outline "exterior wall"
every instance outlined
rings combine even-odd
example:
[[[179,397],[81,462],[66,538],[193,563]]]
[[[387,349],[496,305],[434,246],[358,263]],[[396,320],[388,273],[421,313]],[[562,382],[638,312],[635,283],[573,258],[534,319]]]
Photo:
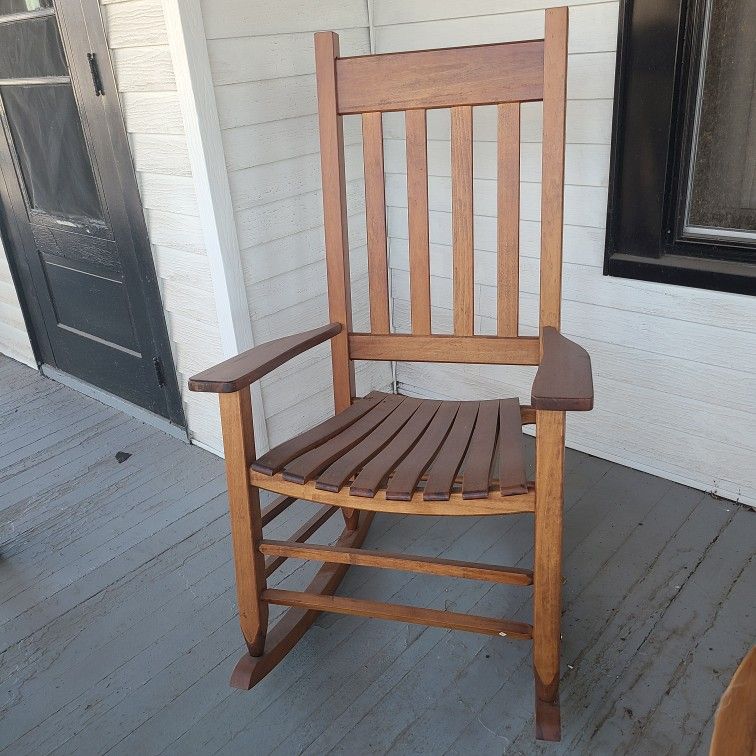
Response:
[[[217,401],[214,395],[191,393],[186,389],[188,376],[221,359],[220,340],[212,287],[187,147],[168,45],[161,0],[101,0],[103,17],[154,257],[185,411],[191,437],[214,449],[222,449]]]
[[[342,55],[364,54],[370,51],[367,6],[364,0],[344,0],[316,3],[288,0],[274,4],[257,0],[203,0],[202,6],[207,44],[216,96],[255,344],[328,322],[322,215],[322,204],[314,64],[313,31],[330,28],[340,32]],[[330,348],[326,343],[283,366],[262,382],[262,394],[271,445],[278,443],[332,413]],[[366,261],[360,125],[358,118],[345,125],[354,312],[356,325],[367,323]],[[362,391],[391,385],[390,367],[368,362],[357,366],[358,389]]]
[[[596,409],[589,414],[572,413],[568,421],[568,444],[576,449],[756,505],[756,298],[602,276],[618,8],[618,2],[572,2],[570,22],[564,245],[563,332],[591,351],[596,388]],[[537,37],[543,34],[543,6],[543,0],[470,0],[463,4],[449,0],[381,0],[374,5],[375,52],[475,44]],[[476,329],[482,333],[495,333],[495,119],[491,108],[478,108],[475,121],[476,291]],[[429,155],[434,329],[450,330],[451,277],[448,115],[438,111],[429,115]],[[541,107],[530,103],[522,109],[521,262],[521,334],[537,334]],[[517,395],[528,402],[533,369],[398,364],[397,375],[400,391],[421,396],[478,397]],[[386,117],[387,194],[396,330],[409,330],[406,199],[402,117]]]
[[[0,353],[7,355],[21,362],[36,368],[36,363],[27,332],[21,309],[1,239],[0,240]]]

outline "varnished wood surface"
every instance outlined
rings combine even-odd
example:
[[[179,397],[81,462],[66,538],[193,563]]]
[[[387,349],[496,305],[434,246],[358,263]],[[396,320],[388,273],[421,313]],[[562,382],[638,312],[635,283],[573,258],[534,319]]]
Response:
[[[519,325],[519,236],[520,214],[520,103],[506,103],[498,106],[497,117],[497,335],[502,336],[517,336]]]
[[[394,605],[384,602],[277,589],[265,590],[263,596],[266,601],[273,604],[341,613],[453,629],[520,640],[531,638],[532,629],[529,624],[490,617],[467,615],[449,611],[442,611],[406,605]]]
[[[341,421],[339,415],[302,434],[303,442],[295,439],[271,450],[259,463],[252,461],[250,465],[256,484],[271,490],[260,475],[271,477],[274,471],[281,471],[282,480],[297,485],[313,482],[315,489],[340,495],[341,506],[349,507],[352,490],[361,498],[374,498],[383,483],[385,499],[412,500],[419,481],[425,480],[421,495],[425,501],[446,501],[460,492],[463,500],[505,497],[509,494],[527,494],[527,483],[522,462],[522,416],[517,399],[476,402],[442,402],[374,392],[364,400],[358,400],[344,413],[350,422]],[[497,480],[494,476],[494,453],[498,446],[501,462]],[[290,489],[279,493],[300,498],[307,497]],[[460,485],[459,468],[465,470]],[[298,448],[304,451],[297,456],[294,451]]]
[[[430,516],[446,515],[451,516],[471,516],[524,513],[533,512],[535,499],[534,488],[529,485],[527,494],[502,496],[497,489],[492,490],[487,498],[466,500],[462,498],[461,493],[453,491],[447,500],[424,500],[422,491],[418,490],[407,500],[388,498],[384,490],[377,491],[374,497],[351,496],[346,488],[337,493],[318,489],[313,481],[303,484],[287,481],[281,475],[267,476],[251,470],[250,481],[264,490],[286,495],[297,495],[307,501],[369,511]],[[498,480],[492,484],[498,486]]]
[[[543,357],[532,386],[532,402],[535,409],[586,411],[593,409],[594,394],[590,356],[582,347],[563,336],[556,329],[547,326],[543,329],[542,342]]]
[[[535,365],[539,362],[539,339],[531,337],[507,338],[492,336],[469,336],[441,335],[421,336],[401,334],[378,335],[374,334],[352,333],[349,337],[350,354],[354,359],[371,360],[405,360],[423,362]]]
[[[346,410],[355,394],[354,364],[349,360],[347,333],[352,330],[351,283],[350,273],[343,133],[342,118],[336,113],[336,82],[335,61],[339,54],[338,36],[332,32],[320,32],[315,35],[315,55],[322,184],[323,212],[328,290],[329,320],[342,324],[343,330],[331,343],[334,403],[337,411]]]
[[[430,260],[429,245],[429,211],[428,188],[427,137],[426,110],[408,110],[405,114],[406,141],[409,252],[410,272],[410,310],[412,333],[419,335],[429,335],[431,330]]]
[[[493,104],[502,102],[540,100],[543,96],[543,39],[523,42],[354,57],[339,59],[336,66],[339,114],[373,111],[405,110]]]
[[[382,117],[380,113],[363,113],[362,120],[366,215],[366,228],[368,260],[370,314],[371,331],[375,333],[388,333],[390,329],[389,315],[388,256],[386,218],[383,139]]]
[[[301,333],[280,338],[255,347],[216,365],[190,378],[189,383],[190,390],[201,392],[228,393],[237,391],[258,380],[287,361],[309,349],[332,338],[341,332],[342,328],[339,323],[333,323]]]
[[[710,756],[728,756],[736,754],[753,755],[756,751],[756,644],[751,649],[738,667],[719,703],[715,718],[715,722],[710,751]]]
[[[311,612],[315,624],[266,681],[279,695],[258,699],[267,687],[241,697],[227,682],[244,646],[238,631],[223,461],[0,356],[0,677],[4,684],[0,746],[9,753],[132,754],[245,753],[253,741],[256,753],[397,752],[501,754],[505,736],[512,753],[533,751],[532,670],[529,643]],[[567,449],[564,533],[564,657],[562,667],[562,743],[547,746],[552,754],[609,753],[624,756],[669,751],[706,756],[718,701],[752,642],[756,581],[752,559],[756,522],[749,508]],[[366,543],[368,549],[528,567],[532,564],[532,517],[472,519],[377,515]],[[341,584],[340,595],[530,621],[530,589],[356,567]],[[310,585],[320,564],[289,561],[268,580],[271,587],[315,591]],[[264,538],[286,540],[317,508],[299,501],[264,528]],[[336,541],[344,524],[336,516],[324,525],[320,543]],[[277,650],[278,609],[272,606],[267,648]],[[119,450],[132,455],[119,465],[114,456]],[[270,661],[265,654],[256,661],[258,671]],[[528,465],[532,464],[531,439],[526,439]]]
[[[261,551],[265,554],[290,558],[311,559],[317,561],[408,571],[524,586],[532,584],[532,570],[494,565],[484,565],[456,560],[441,560],[428,557],[390,553],[371,552],[359,549],[333,546],[333,547],[311,544],[292,544],[293,538],[288,541],[275,541],[265,540],[261,545]]]

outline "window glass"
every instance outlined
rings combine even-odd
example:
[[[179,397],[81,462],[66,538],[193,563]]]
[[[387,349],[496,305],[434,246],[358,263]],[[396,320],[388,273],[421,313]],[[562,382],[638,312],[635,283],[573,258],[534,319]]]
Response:
[[[66,76],[68,72],[54,15],[0,24],[0,79],[26,78],[52,76]]]
[[[4,86],[0,90],[14,145],[20,164],[26,191],[32,208],[55,216],[102,219],[102,212],[75,101],[70,84],[54,85]]]
[[[709,0],[704,28],[700,78],[688,194],[685,233],[733,239],[756,239],[756,43],[756,0]]]

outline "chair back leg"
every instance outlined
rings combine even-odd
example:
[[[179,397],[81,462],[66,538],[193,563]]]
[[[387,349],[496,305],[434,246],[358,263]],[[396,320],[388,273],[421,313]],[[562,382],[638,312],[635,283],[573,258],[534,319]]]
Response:
[[[262,600],[262,593],[266,588],[265,561],[259,547],[262,540],[262,526],[259,490],[250,484],[249,474],[250,464],[255,460],[255,449],[250,389],[246,387],[236,392],[219,394],[227,480],[230,518],[238,604],[241,628],[251,656],[259,656],[263,654],[268,624],[268,604]]]
[[[539,410],[536,414],[536,479],[534,579],[533,650],[536,708],[536,735],[538,739],[558,741],[560,737],[560,721],[559,698],[562,568],[563,485],[565,426],[565,412]]]

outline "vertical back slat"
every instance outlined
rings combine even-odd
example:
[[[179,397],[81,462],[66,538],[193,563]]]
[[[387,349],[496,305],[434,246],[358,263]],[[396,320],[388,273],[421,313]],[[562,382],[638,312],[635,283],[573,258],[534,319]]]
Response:
[[[334,401],[336,413],[348,408],[355,393],[354,365],[349,359],[348,334],[352,329],[351,290],[349,263],[342,119],[337,113],[335,71],[335,61],[339,54],[338,36],[332,32],[320,32],[315,34],[315,46],[324,218],[329,309],[330,321],[342,323],[342,331],[331,340]]]
[[[410,110],[405,113],[406,138],[409,248],[411,312],[412,333],[418,335],[430,335],[431,328],[428,191],[427,145],[426,110]]]
[[[518,335],[519,307],[519,227],[520,205],[520,102],[502,104],[498,106],[497,173],[497,213],[498,217],[497,238],[497,331],[498,336],[514,337]]]
[[[473,237],[473,190],[472,179],[473,173],[472,150],[472,106],[462,106],[451,108],[451,153],[453,264],[453,311],[454,333],[458,335],[472,335],[474,331],[474,270]]]
[[[368,266],[370,316],[371,332],[385,334],[390,331],[387,249],[382,115],[379,111],[362,114],[364,169]]]
[[[567,65],[568,8],[553,8],[546,10],[544,58],[543,141],[542,154],[541,256],[540,263],[540,324],[541,330],[546,326],[560,327],[563,217],[564,147]]]

